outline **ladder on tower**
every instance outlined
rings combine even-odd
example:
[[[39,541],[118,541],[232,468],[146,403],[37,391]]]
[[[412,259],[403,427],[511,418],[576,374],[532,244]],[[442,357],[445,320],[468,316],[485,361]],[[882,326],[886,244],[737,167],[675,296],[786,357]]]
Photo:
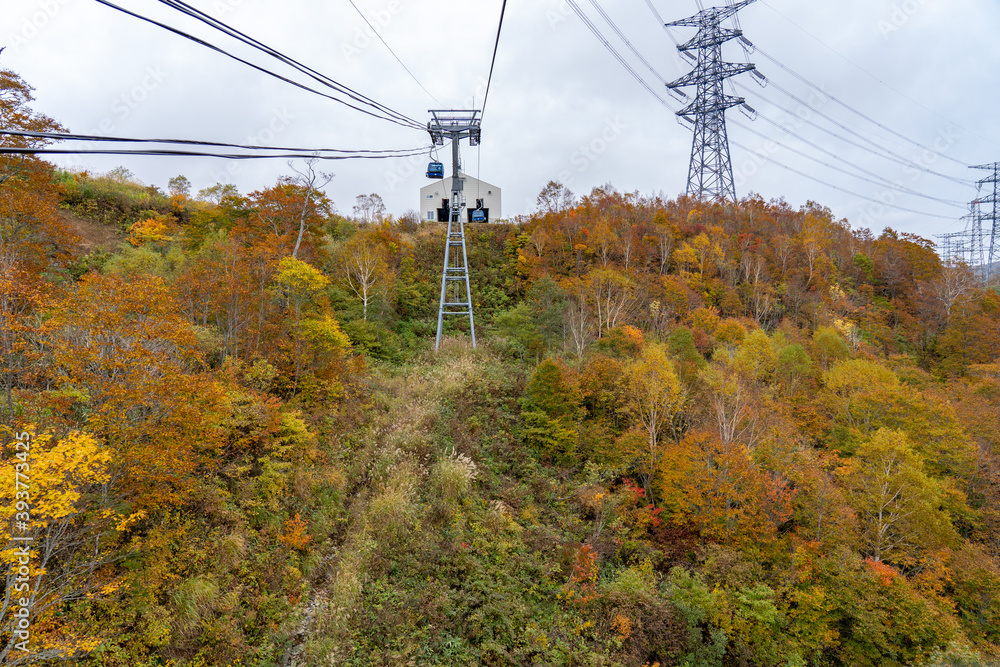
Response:
[[[439,312],[436,344],[435,349],[440,348],[443,326],[443,321],[446,316],[468,316],[469,320],[472,346],[476,347],[475,329],[470,286],[464,225],[460,213],[453,208],[449,217]]]

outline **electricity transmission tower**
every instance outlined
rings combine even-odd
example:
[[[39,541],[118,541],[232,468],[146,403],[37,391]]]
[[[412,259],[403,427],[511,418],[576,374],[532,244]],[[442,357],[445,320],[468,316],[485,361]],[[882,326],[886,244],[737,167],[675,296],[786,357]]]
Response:
[[[431,110],[432,119],[428,124],[428,130],[434,145],[444,145],[446,138],[451,138],[453,163],[452,186],[440,300],[435,350],[439,350],[442,334],[444,318],[448,316],[468,316],[472,343],[474,350],[476,346],[475,328],[468,269],[466,246],[462,212],[465,206],[464,182],[460,177],[460,160],[459,147],[461,139],[468,138],[471,146],[478,146],[481,136],[481,110]]]
[[[985,280],[986,253],[984,249],[982,225],[981,202],[977,199],[970,204],[970,214],[962,219],[968,223],[963,231],[936,235],[940,242],[940,255],[942,260],[949,265],[958,263],[981,272]]]
[[[986,255],[985,264],[983,268],[986,284],[989,285],[994,272],[994,262],[1000,259],[997,255],[998,229],[998,222],[1000,222],[1000,163],[973,166],[969,168],[990,171],[992,175],[978,182],[978,186],[981,192],[984,185],[992,185],[992,192],[983,196],[978,199],[979,204],[993,204],[980,213],[979,218],[982,252]],[[983,237],[984,231],[981,226],[983,222],[990,222],[988,243]]]
[[[697,27],[699,32],[693,39],[676,47],[685,55],[690,51],[697,50],[697,62],[695,70],[666,86],[672,90],[689,86],[696,86],[697,93],[694,101],[676,114],[694,120],[694,134],[686,194],[702,199],[716,199],[736,201],[725,115],[727,109],[741,105],[753,115],[754,112],[741,97],[727,95],[724,90],[725,79],[756,69],[753,64],[740,64],[724,62],[722,55],[722,45],[735,38],[745,39],[741,30],[722,27],[722,23],[756,0],[743,0],[727,7],[705,9],[692,17],[665,24],[669,27]]]

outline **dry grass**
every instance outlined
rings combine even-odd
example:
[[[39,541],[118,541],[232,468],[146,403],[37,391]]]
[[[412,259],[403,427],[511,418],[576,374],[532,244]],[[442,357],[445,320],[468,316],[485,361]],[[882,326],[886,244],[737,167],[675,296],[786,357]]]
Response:
[[[430,486],[433,497],[449,504],[456,502],[468,494],[478,473],[477,467],[470,457],[463,454],[452,454],[441,458],[432,468],[430,476]]]

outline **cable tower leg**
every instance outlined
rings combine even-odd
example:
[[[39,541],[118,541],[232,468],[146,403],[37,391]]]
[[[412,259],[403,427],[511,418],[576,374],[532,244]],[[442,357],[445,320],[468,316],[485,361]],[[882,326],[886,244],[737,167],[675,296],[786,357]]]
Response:
[[[471,340],[473,349],[476,349],[476,339],[473,308],[472,305],[470,280],[468,268],[466,244],[464,230],[464,220],[459,220],[461,232],[462,264],[464,268],[465,284],[465,299],[468,306],[468,312],[470,327]]]
[[[447,240],[451,238],[452,232],[452,225],[451,216],[449,216],[445,248],[444,262],[442,276],[442,280],[438,318],[435,351],[439,351],[443,328],[443,320],[445,312],[445,305],[447,296],[448,276],[448,271],[450,260],[450,244]]]

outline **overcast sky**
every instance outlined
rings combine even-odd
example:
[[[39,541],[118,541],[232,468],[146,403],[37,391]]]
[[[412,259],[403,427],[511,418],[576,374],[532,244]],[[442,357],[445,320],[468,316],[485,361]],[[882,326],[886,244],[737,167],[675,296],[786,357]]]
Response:
[[[977,195],[973,180],[986,175],[962,166],[1000,161],[998,116],[1000,57],[1000,2],[988,0],[761,0],[739,13],[743,32],[764,52],[845,103],[895,131],[940,153],[926,152],[823,97],[758,53],[748,57],[765,76],[806,103],[796,102],[772,85],[762,88],[746,73],[736,80],[760,117],[752,123],[735,108],[728,113],[738,197],[754,192],[799,207],[811,199],[876,234],[887,226],[925,236],[962,230],[966,203]],[[269,77],[184,39],[89,0],[4,0],[0,67],[13,69],[37,89],[35,107],[75,132],[134,137],[177,138],[315,148],[400,149],[427,145],[427,134],[377,120]],[[615,47],[674,109],[666,108],[627,73],[563,0],[510,0],[483,128],[481,151],[463,145],[464,170],[502,188],[504,217],[533,212],[538,191],[551,179],[560,180],[579,196],[608,181],[620,190],[674,197],[685,190],[692,135],[672,114],[682,105],[666,95],[661,81],[635,58],[598,14],[590,0],[576,1]],[[424,123],[429,109],[481,106],[502,0],[354,0],[428,92],[424,91],[368,29],[348,0],[187,0],[190,4],[370,97]],[[56,163],[103,172],[122,163],[144,182],[166,188],[168,178],[183,173],[197,190],[219,182],[233,182],[243,193],[271,186],[279,175],[292,173],[284,161],[232,162],[213,158],[84,157],[56,159]],[[427,158],[325,163],[336,176],[326,190],[341,212],[351,214],[355,195],[379,193],[394,214],[418,208]],[[690,70],[644,0],[601,0],[616,25],[665,80],[674,80]],[[118,0],[127,9],[158,19],[245,56],[252,52],[154,0]],[[910,190],[957,203],[931,201],[845,175],[856,166]],[[697,13],[695,0],[651,0],[666,22]],[[894,162],[862,149],[870,140],[898,156]],[[725,47],[726,58],[743,63],[748,58],[735,42]],[[277,62],[261,54],[247,56],[257,63],[287,74]],[[693,28],[676,29],[672,35],[683,42],[694,35]],[[880,200],[922,213],[901,212],[867,200]],[[818,124],[860,146],[851,145],[808,124]],[[779,165],[810,175],[835,187],[818,183]],[[753,131],[785,144],[779,148]]]

